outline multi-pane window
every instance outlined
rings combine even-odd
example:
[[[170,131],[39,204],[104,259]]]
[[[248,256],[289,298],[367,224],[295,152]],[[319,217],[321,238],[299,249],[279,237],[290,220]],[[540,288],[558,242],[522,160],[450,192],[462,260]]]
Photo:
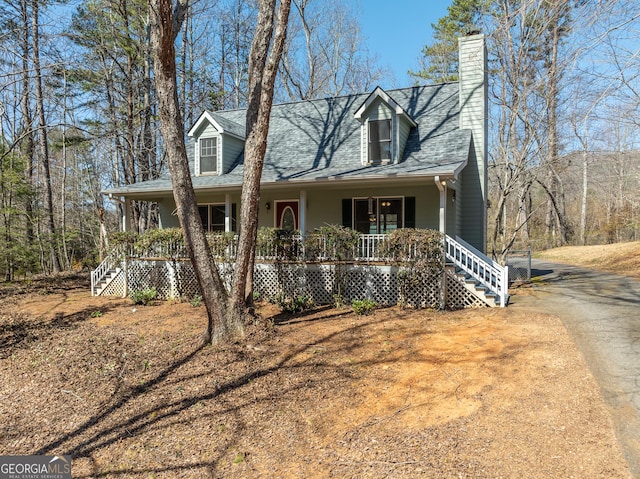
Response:
[[[200,149],[199,153],[200,169],[200,173],[215,173],[217,170],[217,156],[218,158],[217,138],[201,138],[199,141]]]
[[[387,233],[399,228],[403,228],[403,198],[371,198],[354,199],[354,229],[364,234],[374,234]]]
[[[375,121],[369,121],[368,142],[368,159],[369,163],[378,163],[384,160],[391,160],[391,120],[377,120]]]
[[[225,204],[210,204],[208,205],[199,205],[198,209],[204,229],[209,232],[225,232]],[[231,225],[232,231],[235,231],[235,203],[232,207],[232,223]]]

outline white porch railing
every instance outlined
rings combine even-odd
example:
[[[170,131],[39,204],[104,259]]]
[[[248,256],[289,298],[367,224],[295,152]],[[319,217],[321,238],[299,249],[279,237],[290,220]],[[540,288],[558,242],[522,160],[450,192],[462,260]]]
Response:
[[[380,261],[385,259],[379,253],[380,249],[379,246],[386,241],[386,234],[361,234],[359,237],[359,242],[358,251],[354,253],[355,260],[368,261]]]
[[[485,288],[496,295],[500,306],[505,307],[508,301],[508,268],[502,266],[459,238],[454,239],[446,235],[444,241],[446,259]],[[153,247],[151,251],[139,252],[129,251],[125,254],[123,247],[113,251],[104,260],[91,274],[91,282],[92,294],[98,294],[96,289],[102,280],[115,268],[121,266],[124,256],[142,259],[151,255],[158,257],[186,257],[183,247],[176,244]],[[388,237],[384,234],[361,234],[350,261],[361,262],[390,260],[381,254],[381,246]],[[281,251],[272,246],[256,251],[256,261],[272,261],[283,256],[295,261],[305,260],[304,242],[301,236],[292,236],[291,243],[284,246],[285,250]],[[216,257],[226,263],[234,260],[238,241],[231,241],[224,247],[216,248]],[[326,238],[317,238],[321,242],[317,246],[320,252],[315,259],[321,261],[335,258],[335,252],[327,251]],[[277,248],[283,248],[282,244]]]
[[[446,258],[480,284],[497,294],[499,301],[501,307],[506,307],[508,300],[508,267],[500,265],[458,237],[454,239],[445,234],[445,246]]]
[[[361,234],[358,239],[358,243],[351,254],[348,260],[359,261],[384,261],[387,259],[380,255],[380,246],[386,239],[386,234]],[[299,260],[305,260],[305,255],[304,242],[301,235],[295,235],[291,237],[291,244],[287,245],[288,250],[284,256]],[[256,252],[256,259],[263,260],[273,260],[279,257],[283,256],[283,251],[276,251],[277,246],[271,244],[271,248],[258,248]],[[326,237],[315,238],[319,243],[317,246],[320,252],[317,256],[317,260],[330,260],[336,257],[335,251],[329,251]],[[236,249],[234,245],[233,254]]]
[[[123,255],[123,248],[120,247],[113,250],[107,255],[96,269],[91,272],[91,291],[92,295],[96,295],[98,286],[102,280],[106,277],[108,273],[116,268],[121,266]]]

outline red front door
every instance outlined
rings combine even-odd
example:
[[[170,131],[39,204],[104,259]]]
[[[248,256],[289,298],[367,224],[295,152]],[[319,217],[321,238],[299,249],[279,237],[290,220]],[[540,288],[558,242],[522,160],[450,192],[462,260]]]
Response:
[[[275,201],[275,224],[276,228],[292,230],[298,229],[299,223],[299,205],[298,200],[287,200],[283,201]]]

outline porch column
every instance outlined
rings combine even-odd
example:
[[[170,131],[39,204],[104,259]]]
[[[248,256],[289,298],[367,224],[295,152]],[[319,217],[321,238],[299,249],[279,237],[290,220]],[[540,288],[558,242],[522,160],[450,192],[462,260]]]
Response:
[[[307,199],[307,195],[305,190],[301,190],[299,200],[299,230],[304,238],[306,231],[306,219]]]
[[[435,179],[436,186],[438,187],[439,193],[439,230],[442,234],[446,234],[446,213],[447,193],[446,180],[441,180],[439,176],[436,176]]]
[[[232,228],[232,220],[231,215],[232,211],[231,200],[231,195],[226,193],[225,198],[225,232],[231,232]]]
[[[131,200],[125,198],[124,205],[124,215],[122,219],[123,221],[122,225],[123,231],[130,231],[131,227]]]

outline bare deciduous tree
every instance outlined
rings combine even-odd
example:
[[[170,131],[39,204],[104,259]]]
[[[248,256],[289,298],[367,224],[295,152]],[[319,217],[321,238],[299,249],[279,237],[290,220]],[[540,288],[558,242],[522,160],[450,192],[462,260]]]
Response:
[[[166,147],[178,217],[185,236],[185,242],[201,289],[209,320],[204,340],[208,342],[225,338],[236,334],[242,330],[246,286],[251,277],[253,252],[256,241],[259,188],[266,143],[275,77],[286,33],[290,4],[290,0],[281,0],[276,23],[275,18],[276,0],[262,0],[259,4],[258,23],[251,51],[249,67],[249,104],[247,112],[247,137],[245,149],[245,178],[242,195],[241,228],[231,301],[211,255],[199,214],[188,165],[183,128],[178,99],[174,42],[182,21],[188,0],[180,0],[173,6],[171,0],[149,0],[155,77],[161,128]]]
[[[334,0],[330,2],[315,0],[295,0],[291,24],[284,48],[280,70],[280,95],[284,100],[291,101],[338,95],[366,91],[384,76],[384,72],[376,66],[376,60],[368,54],[361,40],[359,26],[344,3]]]

